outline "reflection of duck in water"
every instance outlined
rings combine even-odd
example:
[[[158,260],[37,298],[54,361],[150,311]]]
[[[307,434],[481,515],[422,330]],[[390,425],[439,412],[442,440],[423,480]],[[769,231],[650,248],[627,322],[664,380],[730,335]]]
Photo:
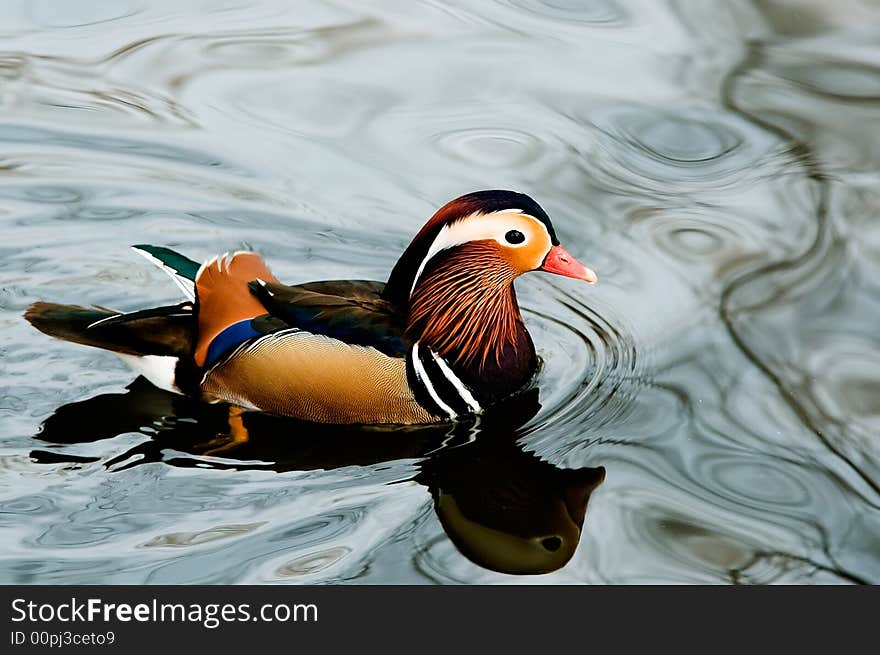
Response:
[[[533,378],[537,365],[535,350],[518,307],[513,282],[525,272],[540,270],[595,283],[596,276],[561,247],[547,213],[529,196],[508,191],[484,191],[463,196],[444,205],[419,232],[397,262],[387,283],[364,281],[324,281],[292,286],[281,285],[256,253],[239,252],[200,264],[166,248],[145,245],[134,248],[168,272],[188,298],[181,304],[118,315],[110,310],[37,302],[24,315],[39,330],[61,339],[114,351],[158,387],[214,403],[222,402],[320,423],[351,424],[429,424],[473,415],[522,390]]]
[[[561,568],[570,560],[579,542],[590,493],[605,479],[605,468],[560,469],[523,450],[511,439],[485,435],[473,442],[444,451],[423,462],[417,480],[431,488],[435,511],[446,533],[462,554],[483,567],[500,572],[519,574],[545,573]]]
[[[174,466],[230,469],[309,470],[373,464],[398,459],[423,458],[414,480],[430,489],[438,519],[453,543],[467,557],[485,568],[510,573],[541,573],[561,568],[571,557],[578,543],[590,494],[604,479],[605,468],[560,469],[523,450],[516,444],[517,428],[537,411],[537,389],[526,393],[496,418],[488,417],[477,427],[465,423],[397,429],[332,426],[305,423],[253,412],[234,418],[249,435],[226,450],[224,459],[202,457],[206,450],[216,449],[217,435],[230,432],[226,410],[163,392],[140,378],[124,393],[102,395],[60,407],[44,423],[38,438],[53,443],[91,442],[131,432],[145,433],[151,437],[104,464],[115,470],[161,460]],[[39,449],[30,454],[35,461],[83,463],[100,459],[76,456],[55,449]],[[278,438],[293,432],[294,438]]]

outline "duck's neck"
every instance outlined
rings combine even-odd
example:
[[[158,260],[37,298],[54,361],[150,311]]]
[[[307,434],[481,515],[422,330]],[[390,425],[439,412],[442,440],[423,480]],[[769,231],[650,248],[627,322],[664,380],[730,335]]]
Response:
[[[497,400],[523,387],[533,376],[536,366],[536,358],[532,341],[523,322],[513,285],[514,275],[495,248],[489,245],[478,247],[474,244],[466,250],[458,249],[443,254],[422,274],[409,300],[406,335],[410,341],[428,348],[446,361],[469,387],[478,391],[486,400]]]

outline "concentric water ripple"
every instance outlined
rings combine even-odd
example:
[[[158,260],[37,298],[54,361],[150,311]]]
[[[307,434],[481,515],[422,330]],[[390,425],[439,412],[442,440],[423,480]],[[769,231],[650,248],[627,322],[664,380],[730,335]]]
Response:
[[[685,189],[696,191],[716,190],[742,183],[753,177],[755,166],[764,158],[770,156],[779,145],[774,137],[760,128],[733,114],[725,114],[714,108],[710,111],[702,109],[661,110],[635,106],[606,106],[590,114],[588,119],[598,131],[595,150],[589,150],[590,169],[600,181],[606,176],[619,177],[622,183],[635,185],[652,193],[679,193]]]
[[[476,166],[498,168],[508,167],[513,168],[527,164],[541,155],[542,145],[533,136],[513,130],[485,129],[475,128],[436,136],[435,140],[440,150],[448,156]]]
[[[555,383],[541,386],[548,391],[541,396],[543,409],[549,423],[558,424],[565,421],[568,411],[580,416],[589,415],[610,402],[619,393],[623,393],[622,385],[636,382],[639,375],[637,364],[635,343],[632,337],[584,305],[574,304],[571,299],[557,294],[557,300],[568,309],[569,317],[566,321],[547,315],[535,314],[543,321],[536,326],[536,332],[542,336],[543,377]],[[626,398],[619,398],[620,406],[626,406]]]
[[[809,488],[799,479],[787,471],[780,462],[769,459],[751,462],[742,457],[727,456],[729,457],[707,457],[704,462],[694,463],[700,469],[698,477],[710,480],[718,492],[744,503],[761,508],[802,508],[809,507],[813,499]]]

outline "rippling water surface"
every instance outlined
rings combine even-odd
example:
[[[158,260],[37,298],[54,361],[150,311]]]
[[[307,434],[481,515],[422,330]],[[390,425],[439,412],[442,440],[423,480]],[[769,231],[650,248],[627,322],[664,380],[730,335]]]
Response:
[[[0,4],[0,537],[0,582],[85,583],[391,582],[700,583],[880,583],[880,131],[880,10],[870,3],[770,0],[754,3],[617,0],[234,1],[25,0]],[[20,318],[33,299],[133,309],[177,301],[174,286],[128,251],[129,243],[164,243],[198,259],[234,249],[256,248],[285,282],[343,278],[383,279],[415,231],[446,199],[480,188],[514,188],[531,194],[548,210],[564,243],[601,275],[596,287],[530,274],[517,287],[541,357],[540,409],[522,425],[361,433],[250,416],[252,443],[217,457],[204,446],[224,433],[226,417],[137,383],[113,355],[45,338]]]

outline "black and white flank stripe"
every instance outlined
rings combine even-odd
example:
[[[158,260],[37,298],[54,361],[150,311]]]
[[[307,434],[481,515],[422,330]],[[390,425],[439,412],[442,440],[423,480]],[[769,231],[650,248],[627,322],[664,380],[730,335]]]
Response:
[[[481,414],[484,410],[472,392],[454,372],[446,361],[429,348],[421,346],[417,341],[411,348],[407,361],[407,374],[410,386],[420,404],[439,416],[447,416],[451,421],[463,416]]]

